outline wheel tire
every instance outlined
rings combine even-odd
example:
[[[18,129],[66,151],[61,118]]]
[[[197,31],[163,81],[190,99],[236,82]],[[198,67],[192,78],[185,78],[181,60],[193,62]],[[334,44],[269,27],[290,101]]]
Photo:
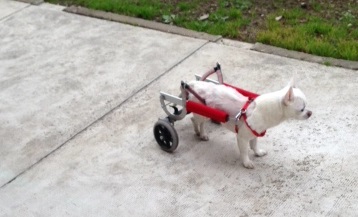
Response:
[[[159,119],[154,126],[153,130],[154,136],[161,149],[167,152],[173,152],[177,148],[179,141],[177,133],[173,125],[167,120]]]

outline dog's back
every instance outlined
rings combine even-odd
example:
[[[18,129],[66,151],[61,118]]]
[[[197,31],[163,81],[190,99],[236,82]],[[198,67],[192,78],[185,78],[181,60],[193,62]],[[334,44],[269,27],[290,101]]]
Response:
[[[213,83],[202,81],[193,81],[189,83],[189,84],[192,89],[201,97],[205,100],[207,106],[218,109],[224,111],[230,115],[228,116],[234,116],[237,114],[248,99],[248,98],[244,96],[232,88],[224,85],[213,84]],[[189,100],[200,102],[191,93],[189,96]]]

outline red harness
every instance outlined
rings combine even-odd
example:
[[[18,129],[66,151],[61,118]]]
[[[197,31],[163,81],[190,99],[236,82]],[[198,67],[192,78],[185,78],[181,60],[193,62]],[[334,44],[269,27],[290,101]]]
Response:
[[[249,126],[247,122],[247,118],[246,111],[251,102],[252,102],[260,95],[237,87],[224,83],[224,85],[225,85],[232,88],[236,90],[241,94],[249,98],[248,99],[248,100],[240,111],[236,117],[237,122],[239,121],[242,116],[244,121],[246,125],[256,137],[262,137],[265,135],[266,131],[259,133],[254,130]],[[238,125],[236,123],[235,128],[236,133],[238,133],[239,129]]]
[[[220,122],[225,122],[229,119],[228,114],[222,111],[208,107],[206,105],[205,99],[204,99],[197,94],[191,87],[184,82],[182,82],[182,88],[194,95],[201,103],[196,103],[191,101],[187,101],[186,104],[186,108],[188,112],[193,112],[202,115],[206,117],[209,117],[214,120]],[[239,121],[242,116],[244,121],[246,125],[256,137],[262,137],[265,135],[266,131],[259,133],[254,130],[248,125],[246,111],[251,102],[257,97],[260,95],[251,92],[225,83],[223,83],[223,85],[230,87],[234,89],[244,96],[248,97],[249,100],[248,100],[240,111],[236,116],[236,121],[237,123]],[[235,126],[235,130],[237,134],[238,133],[239,129],[238,125],[236,122]],[[215,72],[214,70],[209,72],[209,74]],[[205,79],[208,76],[206,75]]]
[[[251,128],[247,122],[247,117],[246,112],[248,107],[254,99],[253,98],[249,98],[249,99],[245,104],[236,117],[237,122],[239,121],[242,116],[243,118],[243,120],[246,125],[250,130],[256,137],[263,137],[265,135],[266,131],[259,133]],[[237,124],[236,123],[235,126],[235,130],[237,134],[239,130],[239,128]]]

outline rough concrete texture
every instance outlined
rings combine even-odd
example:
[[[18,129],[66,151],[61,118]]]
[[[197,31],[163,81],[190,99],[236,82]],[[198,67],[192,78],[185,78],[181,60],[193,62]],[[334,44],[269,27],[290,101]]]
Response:
[[[88,18],[58,11],[56,6],[53,11],[46,6],[31,6],[5,19],[0,22],[0,123],[1,127],[0,136],[0,172],[0,187],[4,184],[59,146],[97,119],[115,107],[184,58],[196,49],[203,45],[206,41],[189,38],[128,26],[106,21]],[[21,3],[9,1],[2,1],[0,8],[7,7]]]
[[[13,1],[5,0],[0,0],[0,21],[10,15],[19,11],[24,8],[28,6],[28,4]]]
[[[113,89],[112,101],[122,97],[128,100],[65,144],[59,149],[0,190],[0,216],[232,216],[356,216],[358,199],[357,178],[358,152],[356,147],[358,124],[358,118],[356,94],[358,90],[358,76],[356,71],[320,65],[257,52],[238,47],[209,43],[152,83],[146,80],[148,86],[131,97],[125,92],[137,86],[122,86]],[[190,120],[186,118],[175,125],[180,141],[177,151],[171,155],[161,151],[153,137],[152,128],[157,119],[165,116],[159,105],[159,91],[178,94],[180,81],[193,79],[195,73],[203,73],[217,62],[222,63],[224,78],[228,83],[260,93],[276,90],[286,85],[292,76],[296,76],[300,82],[299,86],[305,92],[314,115],[308,121],[290,121],[268,131],[266,136],[259,140],[259,145],[269,151],[267,156],[254,159],[255,169],[249,170],[242,167],[234,134],[216,125],[208,125],[210,141],[206,142],[199,141],[194,135]],[[95,23],[111,26],[112,34],[147,33],[148,30],[84,18],[71,15],[66,21],[70,23],[82,19],[81,25],[91,26]],[[78,96],[67,94],[69,103],[75,107],[58,109],[60,113],[74,108],[72,122],[98,117],[81,107],[86,101],[76,103],[70,99]],[[103,75],[94,80],[86,78],[78,79],[78,85],[90,86],[98,91],[88,93],[87,98],[95,97],[107,87],[98,81],[104,79],[107,75]],[[43,71],[36,79],[41,79],[36,85],[44,88],[56,84],[56,79],[46,82],[46,75]],[[161,41],[178,36],[151,32],[143,38],[149,41],[152,33]],[[95,45],[97,49],[109,49],[119,53],[118,48],[110,43]],[[184,47],[191,43],[198,45],[198,41],[179,37],[180,45]],[[24,124],[22,128],[28,130],[44,123],[47,119],[40,119],[31,126]],[[141,78],[126,74],[121,77],[136,83]],[[38,101],[38,95],[23,103],[31,105]],[[27,13],[28,17],[40,9],[28,8]],[[117,73],[107,74],[112,80],[116,80]],[[38,138],[50,143],[48,138],[38,134]],[[65,74],[64,79],[69,77],[65,70],[61,71],[62,66],[56,69]],[[79,67],[72,70],[72,74],[81,73]],[[71,60],[79,61],[80,55],[75,55]],[[45,14],[58,14],[58,12],[41,11]],[[40,50],[32,55],[43,55],[44,51]],[[2,65],[6,61],[1,59],[1,70],[7,72]],[[34,154],[41,150],[32,145]],[[49,120],[57,120],[56,116],[50,114]],[[67,57],[60,53],[57,61]],[[50,37],[53,32],[49,32],[41,38]],[[100,69],[94,68],[92,73],[96,75]],[[0,157],[9,155],[16,157],[16,151]],[[135,62],[137,57],[127,53]],[[113,65],[114,72],[121,65]],[[58,92],[50,97],[60,97]],[[156,52],[153,46],[148,52]],[[18,79],[28,78],[22,74]],[[37,120],[35,115],[28,120]],[[24,67],[27,74],[32,71]],[[34,46],[26,43],[25,48]],[[23,17],[17,14],[15,20]],[[13,104],[9,104],[14,109],[18,108]],[[79,89],[73,92],[80,95]],[[26,109],[27,116],[32,113]],[[138,45],[131,43],[128,47]],[[111,63],[105,62],[104,67]],[[99,110],[104,108],[96,105]]]

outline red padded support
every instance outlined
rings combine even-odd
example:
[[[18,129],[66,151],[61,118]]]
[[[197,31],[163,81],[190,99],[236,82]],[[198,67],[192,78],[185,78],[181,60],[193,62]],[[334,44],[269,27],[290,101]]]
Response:
[[[232,88],[236,90],[243,95],[249,98],[254,99],[260,95],[249,91],[243,90],[245,89],[238,88],[229,84],[224,83],[224,85]]]
[[[203,104],[198,103],[191,101],[187,101],[186,104],[186,108],[188,112],[192,112],[209,118],[215,121],[220,122],[227,122],[228,120],[228,115],[227,113],[220,110],[209,107]]]

